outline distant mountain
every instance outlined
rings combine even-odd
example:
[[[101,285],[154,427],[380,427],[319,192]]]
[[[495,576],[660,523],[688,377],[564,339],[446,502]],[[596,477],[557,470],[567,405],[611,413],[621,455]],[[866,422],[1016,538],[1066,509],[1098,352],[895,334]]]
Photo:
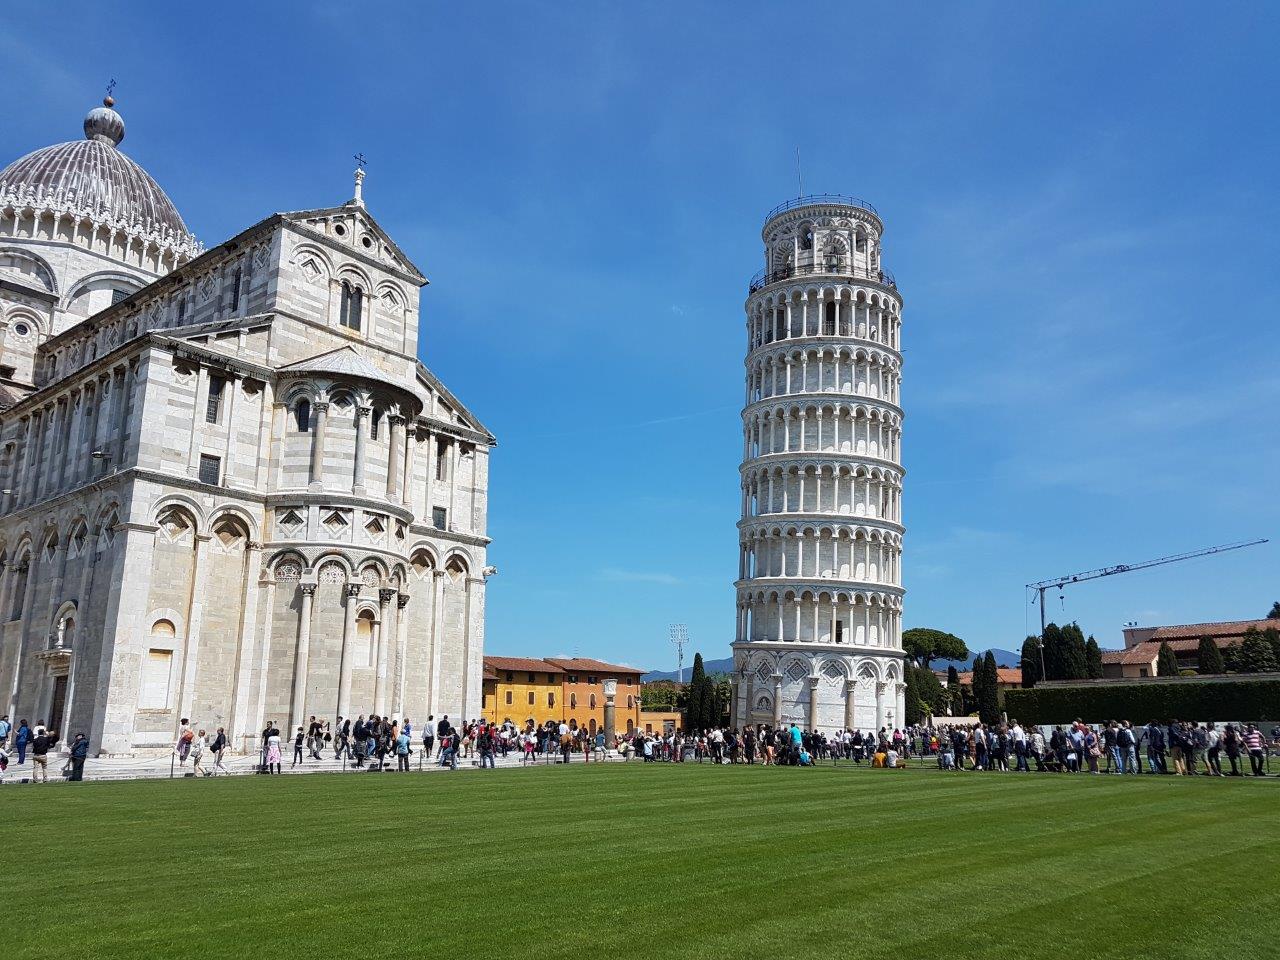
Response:
[[[932,661],[930,665],[932,670],[945,672],[951,666],[955,666],[958,672],[962,672],[972,668],[973,659],[978,656],[984,656],[987,650],[971,650],[969,659],[964,661],[938,660]],[[996,660],[997,667],[1003,667],[1014,668],[1019,666],[1021,658],[1020,653],[998,648],[989,648]]]
[[[733,657],[716,660],[704,660],[704,669],[708,674],[721,673],[731,673],[733,669]],[[678,680],[677,671],[652,671],[641,676],[642,682],[646,682],[658,680]],[[684,681],[688,681],[692,672],[692,663],[688,662],[683,671]]]
[[[971,669],[973,658],[985,654],[986,650],[971,651],[970,659],[963,661],[936,660],[931,663],[931,669],[944,672],[953,665],[961,672]],[[1019,667],[1021,654],[999,648],[990,648],[999,667]],[[716,660],[704,660],[704,668],[708,674],[723,673],[733,673],[733,659],[730,657]],[[677,680],[677,671],[652,671],[642,676],[642,682],[648,682],[658,680]],[[684,680],[687,682],[691,674],[693,664],[689,663],[684,667]]]

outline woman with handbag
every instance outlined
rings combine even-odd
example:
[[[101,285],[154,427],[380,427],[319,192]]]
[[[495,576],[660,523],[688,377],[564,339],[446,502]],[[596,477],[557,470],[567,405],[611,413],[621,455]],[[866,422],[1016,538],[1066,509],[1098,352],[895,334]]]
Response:
[[[1093,774],[1099,774],[1098,761],[1100,750],[1098,736],[1092,727],[1087,727],[1085,733],[1084,744],[1088,765],[1089,772]]]

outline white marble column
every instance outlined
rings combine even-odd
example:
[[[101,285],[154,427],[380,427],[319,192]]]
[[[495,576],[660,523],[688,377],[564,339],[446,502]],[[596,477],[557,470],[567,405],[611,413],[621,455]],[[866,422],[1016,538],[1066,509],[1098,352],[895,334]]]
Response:
[[[256,644],[256,632],[261,570],[261,542],[251,540],[246,543],[244,565],[242,598],[239,628],[239,648],[233,688],[234,692],[233,708],[228,729],[228,739],[234,745],[240,738],[252,732],[248,722],[249,694],[253,660]]]
[[[354,652],[353,647],[356,634],[356,625],[357,603],[361,587],[360,582],[352,582],[344,585],[345,603],[342,643],[340,658],[338,698],[337,703],[337,714],[346,719],[350,719],[351,711],[351,689]]]
[[[375,711],[380,717],[387,715],[386,692],[387,688],[390,639],[388,635],[390,602],[397,592],[394,588],[380,588],[378,592],[379,598],[379,619],[375,627],[377,656],[376,661],[375,692]]]
[[[204,604],[206,597],[205,583],[207,579],[209,549],[212,538],[207,534],[196,534],[194,565],[192,576],[192,595],[188,607],[186,636],[183,648],[182,684],[179,702],[179,717],[189,717],[194,695],[202,626]]]
[[[353,480],[352,492],[356,495],[363,495],[365,491],[365,469],[368,423],[372,410],[370,406],[357,405],[355,411],[355,434]]]
[[[305,703],[308,671],[312,613],[316,583],[303,583],[300,585],[302,597],[295,662],[290,732],[306,722]]]
[[[325,444],[327,428],[327,415],[329,403],[325,401],[316,401],[313,405],[312,443],[309,476],[309,484],[312,489],[322,489],[324,484],[324,464]]]
[[[409,619],[406,610],[410,597],[409,593],[399,592],[396,599],[396,610],[397,645],[398,649],[395,703],[393,707],[393,715],[399,718],[403,718],[407,707],[406,702],[408,668],[407,660]]]

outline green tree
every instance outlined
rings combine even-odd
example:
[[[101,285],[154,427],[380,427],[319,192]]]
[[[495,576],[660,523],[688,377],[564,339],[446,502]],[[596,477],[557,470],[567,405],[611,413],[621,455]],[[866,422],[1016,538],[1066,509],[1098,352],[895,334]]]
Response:
[[[1261,631],[1252,627],[1245,632],[1240,645],[1237,668],[1241,673],[1257,673],[1274,671],[1280,668],[1277,662],[1270,643]]]
[[[998,668],[993,654],[989,649],[980,661],[975,660],[975,696],[977,700],[979,717],[985,723],[997,723],[999,718]],[[979,686],[979,668],[981,672],[981,685]]]
[[[1222,653],[1214,640],[1208,637],[1202,637],[1199,642],[1198,653],[1198,669],[1200,674],[1221,674],[1227,672]]]
[[[963,696],[957,669],[954,665],[949,665],[947,673],[947,692],[952,713],[958,715],[963,715]]]
[[[928,667],[933,659],[955,660],[965,660],[969,655],[969,651],[964,641],[952,634],[931,628],[918,628],[907,629],[902,635],[902,647],[919,666]]]
[[[684,723],[685,731],[700,731],[711,726],[711,719],[714,708],[712,685],[705,672],[702,655],[698,652],[695,656],[691,677],[686,693]]]
[[[1042,679],[1040,666],[1039,638],[1035,636],[1028,636],[1023,642],[1021,650],[1020,664],[1022,675],[1022,688],[1031,688]]]
[[[1161,642],[1158,653],[1157,662],[1157,675],[1161,677],[1179,676],[1179,669],[1176,657],[1167,642]]]
[[[1061,679],[1074,680],[1085,679],[1088,674],[1086,643],[1084,636],[1078,625],[1073,623],[1062,627],[1062,634],[1064,643],[1063,660],[1063,675]]]
[[[708,675],[709,698],[711,726],[726,726],[731,724],[733,689],[732,679],[726,674]]]
[[[1241,659],[1241,644],[1238,642],[1229,644],[1221,649],[1221,654],[1226,672],[1239,672]]]
[[[908,662],[905,671],[904,710],[904,722],[908,725],[914,725],[923,721],[927,711],[927,707],[924,701],[920,687],[918,675],[923,668]]]
[[[1267,619],[1280,619],[1280,601],[1274,601],[1271,609],[1267,616]]]
[[[1095,638],[1091,634],[1086,641],[1086,676],[1090,679],[1101,679],[1104,675],[1102,652]]]
[[[1065,653],[1065,643],[1062,630],[1055,623],[1050,623],[1044,628],[1043,635],[1044,680],[1059,680],[1066,679]]]
[[[1273,656],[1279,666],[1280,664],[1280,630],[1274,627],[1270,627],[1262,631],[1262,634],[1272,648]]]
[[[641,689],[641,702],[642,708],[647,709],[671,711],[677,709],[682,699],[680,686],[675,681],[665,680],[659,680],[643,683]]]

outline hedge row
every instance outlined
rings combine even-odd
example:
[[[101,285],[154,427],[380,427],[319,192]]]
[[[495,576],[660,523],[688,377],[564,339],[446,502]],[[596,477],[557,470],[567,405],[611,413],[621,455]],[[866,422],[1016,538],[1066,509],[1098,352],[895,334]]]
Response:
[[[1005,694],[1005,710],[1009,716],[1025,723],[1044,724],[1068,723],[1077,718],[1090,722],[1105,722],[1112,719],[1142,722],[1176,719],[1195,721],[1263,721],[1280,720],[1280,680],[1225,679],[1200,683],[1163,683],[1148,681],[1129,684],[1088,685],[1008,690]]]

